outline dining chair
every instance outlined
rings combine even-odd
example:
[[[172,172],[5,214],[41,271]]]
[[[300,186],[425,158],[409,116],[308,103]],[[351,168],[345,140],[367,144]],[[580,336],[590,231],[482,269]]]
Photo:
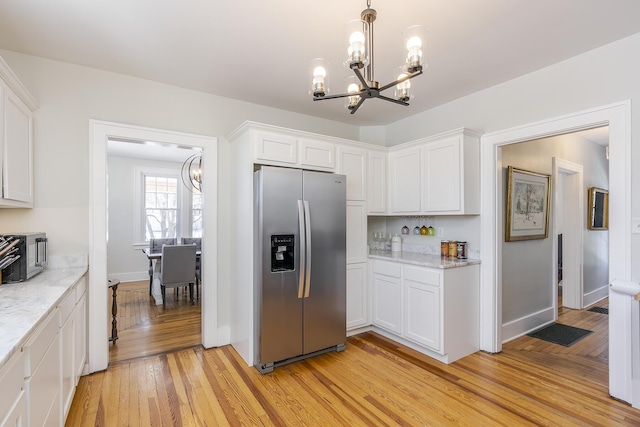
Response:
[[[163,245],[162,250],[161,267],[159,277],[160,281],[163,309],[166,309],[166,287],[175,288],[188,285],[190,295],[191,303],[194,304],[193,289],[195,281],[196,245]]]
[[[202,247],[202,238],[198,237],[184,237],[180,240],[182,244],[196,244],[196,251],[201,251]],[[199,290],[201,279],[201,257],[197,257],[196,262],[196,299],[199,299]]]
[[[149,245],[149,253],[157,253],[162,251],[162,245],[177,245],[177,238],[156,238],[158,239],[151,238]],[[153,267],[153,260],[149,259],[149,277],[150,275],[149,295],[152,295],[153,273],[154,268]]]

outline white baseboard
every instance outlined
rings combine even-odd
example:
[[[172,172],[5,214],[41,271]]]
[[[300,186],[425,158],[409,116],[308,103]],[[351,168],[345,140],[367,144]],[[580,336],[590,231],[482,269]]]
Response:
[[[147,282],[149,279],[149,274],[147,270],[142,272],[127,272],[108,274],[108,279],[115,279],[120,280],[121,283],[129,282],[146,280]]]
[[[553,322],[555,318],[553,306],[548,308],[540,311],[513,321],[502,325],[502,331],[503,343],[513,340]]]
[[[606,285],[600,288],[599,288],[594,291],[584,294],[583,299],[583,303],[585,308],[591,305],[608,297],[609,291],[609,287],[610,286]]]

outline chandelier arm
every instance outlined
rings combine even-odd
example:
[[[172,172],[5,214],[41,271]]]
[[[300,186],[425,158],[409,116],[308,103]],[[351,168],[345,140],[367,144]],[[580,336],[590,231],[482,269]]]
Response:
[[[404,101],[392,98],[390,98],[380,94],[378,94],[377,98],[385,100],[391,102],[401,105],[407,106],[410,104]]]
[[[356,105],[351,111],[350,114],[354,114],[364,102],[367,99],[364,97],[360,97],[360,99]]]
[[[368,82],[367,82],[362,74],[359,69],[355,68],[353,68],[353,70],[357,77],[360,81],[365,91],[370,89],[370,86]]]
[[[390,88],[415,77],[422,74],[423,72],[424,71],[420,70],[413,73],[407,75],[383,86],[379,89],[380,92]]]
[[[314,101],[318,101],[330,99],[342,98],[350,96],[354,96],[354,94],[347,93],[343,93],[343,94],[330,95],[321,97],[315,97],[314,95],[313,99]]]

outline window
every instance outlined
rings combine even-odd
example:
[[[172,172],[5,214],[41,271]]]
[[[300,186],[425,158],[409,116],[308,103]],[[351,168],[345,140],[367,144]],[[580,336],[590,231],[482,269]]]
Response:
[[[145,242],[152,238],[172,238],[177,237],[178,219],[178,179],[174,177],[160,176],[144,175],[144,195],[145,205],[144,209],[145,225]]]
[[[174,169],[137,166],[135,170],[136,180],[136,210],[134,227],[138,242],[136,246],[145,247],[150,238],[180,238],[185,236],[202,237],[203,212],[202,195],[195,189],[193,193],[185,188],[180,177],[180,167]]]

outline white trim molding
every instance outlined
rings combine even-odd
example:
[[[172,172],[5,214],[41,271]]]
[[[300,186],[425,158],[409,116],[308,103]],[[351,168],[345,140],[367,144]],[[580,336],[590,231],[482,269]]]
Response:
[[[109,138],[125,138],[130,140],[151,141],[172,145],[198,147],[202,149],[203,163],[203,198],[206,215],[203,221],[203,242],[202,255],[207,261],[203,263],[202,280],[202,345],[207,348],[219,345],[217,315],[217,228],[217,138],[213,137],[148,128],[125,124],[94,120],[90,120],[90,138],[89,145],[91,186],[89,213],[90,219],[89,242],[88,326],[88,361],[90,373],[106,369],[108,365],[107,281],[107,145]]]
[[[501,147],[514,143],[543,138],[603,126],[609,125],[610,151],[609,168],[610,202],[609,279],[630,279],[631,275],[631,105],[629,100],[514,128],[484,135],[481,144],[481,190],[482,196],[481,218],[482,264],[480,338],[480,349],[490,352],[500,352],[502,344],[502,315],[501,244],[503,217],[499,196],[502,190],[501,157]],[[609,391],[612,396],[631,403],[631,365],[626,358],[622,339],[631,327],[614,314],[620,309],[614,301],[610,301],[610,352]]]

